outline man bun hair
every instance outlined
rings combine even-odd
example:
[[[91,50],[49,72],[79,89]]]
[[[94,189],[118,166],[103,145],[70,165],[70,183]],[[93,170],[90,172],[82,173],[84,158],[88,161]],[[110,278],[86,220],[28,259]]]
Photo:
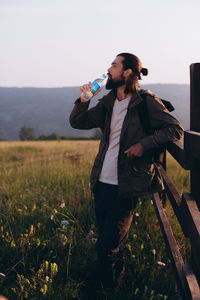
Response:
[[[142,67],[141,72],[143,75],[143,76],[147,76],[148,74],[148,69],[144,68],[143,69]]]

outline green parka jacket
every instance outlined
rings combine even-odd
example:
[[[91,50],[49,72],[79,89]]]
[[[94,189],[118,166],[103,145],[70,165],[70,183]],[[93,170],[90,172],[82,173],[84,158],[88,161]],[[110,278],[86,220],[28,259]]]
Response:
[[[183,129],[181,125],[168,111],[157,96],[153,95],[150,91],[136,90],[132,95],[122,127],[120,138],[118,161],[118,187],[119,195],[124,198],[134,196],[138,196],[152,193],[162,191],[164,187],[159,171],[158,166],[154,163],[153,154],[153,150],[166,146],[167,143],[178,140],[183,136]],[[102,131],[102,136],[98,152],[91,173],[91,188],[94,193],[95,184],[98,180],[103,164],[104,158],[109,145],[110,126],[114,102],[116,98],[114,91],[110,91],[107,95],[103,97],[95,107],[89,109],[89,101],[81,104],[80,99],[76,100],[75,105],[70,116],[70,123],[73,128],[80,129],[100,128]],[[138,105],[143,99],[140,93],[146,93],[146,100],[151,128],[157,132],[151,135],[147,135],[141,123],[138,110]],[[138,142],[142,144],[145,151],[142,157],[128,158],[124,151]]]

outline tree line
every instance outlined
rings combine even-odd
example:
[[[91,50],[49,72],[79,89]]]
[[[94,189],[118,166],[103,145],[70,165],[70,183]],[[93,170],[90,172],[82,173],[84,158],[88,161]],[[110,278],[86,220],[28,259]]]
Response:
[[[25,141],[42,140],[92,140],[97,140],[101,138],[101,133],[99,129],[96,129],[96,130],[93,136],[89,137],[83,137],[65,136],[61,136],[56,133],[52,133],[49,135],[41,135],[38,137],[36,137],[34,129],[35,128],[23,126],[20,129],[19,134],[19,138],[21,141]]]

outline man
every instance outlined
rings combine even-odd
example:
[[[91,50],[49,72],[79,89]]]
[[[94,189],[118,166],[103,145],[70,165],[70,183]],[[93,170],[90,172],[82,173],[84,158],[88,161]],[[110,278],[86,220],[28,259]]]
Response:
[[[169,142],[180,139],[183,133],[182,125],[171,115],[159,99],[150,92],[139,89],[138,79],[141,79],[141,73],[147,75],[147,69],[142,68],[141,62],[135,55],[128,53],[120,53],[115,59],[108,70],[108,76],[106,88],[111,90],[107,95],[100,99],[98,104],[92,109],[88,109],[90,101],[86,101],[81,95],[83,92],[87,92],[91,86],[91,83],[80,87],[80,97],[76,102],[73,110],[70,116],[70,123],[73,128],[82,129],[101,128],[102,136],[97,156],[95,160],[91,175],[91,187],[94,194],[96,219],[99,236],[97,245],[98,249],[98,261],[96,267],[96,282],[99,282],[105,288],[112,288],[114,284],[114,277],[119,286],[121,285],[124,272],[124,259],[122,251],[122,245],[126,241],[133,216],[134,207],[136,207],[138,196],[150,194],[163,190],[163,183],[157,166],[154,161],[154,151],[165,146]],[[155,133],[148,135],[141,120],[139,112],[139,107],[142,101],[146,101],[146,105],[151,128]]]

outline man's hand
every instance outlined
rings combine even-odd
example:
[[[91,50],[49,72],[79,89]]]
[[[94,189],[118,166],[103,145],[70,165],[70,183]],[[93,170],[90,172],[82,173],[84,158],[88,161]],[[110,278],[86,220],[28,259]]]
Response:
[[[80,87],[80,98],[81,102],[87,102],[87,100],[82,97],[81,98],[81,94],[84,92],[86,93],[91,90],[89,89],[92,87],[92,83],[90,81],[88,84],[84,84],[84,85]],[[104,87],[102,87],[97,90],[97,91],[92,97],[96,96],[102,89]]]
[[[144,152],[144,148],[141,143],[138,143],[132,146],[123,153],[125,153],[128,155],[126,156],[130,158],[135,157],[140,157],[142,156]]]
[[[81,95],[83,92],[87,93],[90,89],[92,85],[92,84],[90,81],[88,84],[84,84],[84,85],[80,87],[80,98],[81,102],[86,102],[88,101],[81,96]]]

